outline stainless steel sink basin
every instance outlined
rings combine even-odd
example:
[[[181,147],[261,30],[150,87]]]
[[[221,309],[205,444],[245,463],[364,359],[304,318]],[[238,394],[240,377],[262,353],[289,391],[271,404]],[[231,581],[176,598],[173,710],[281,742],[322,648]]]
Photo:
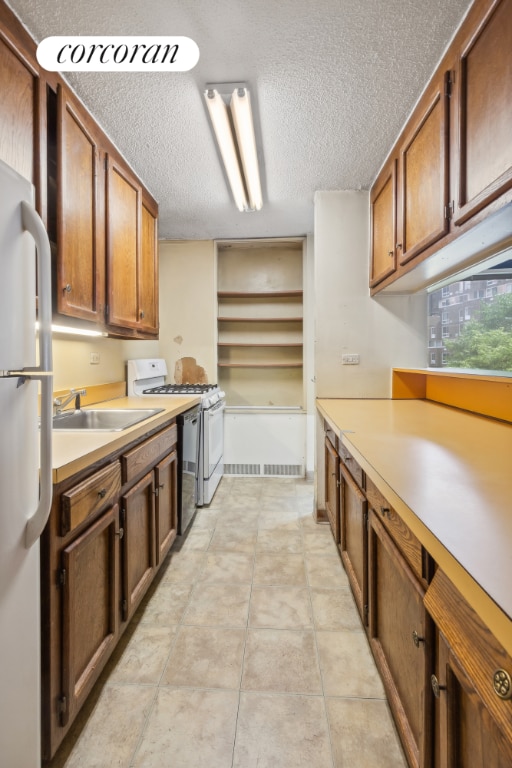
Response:
[[[163,411],[163,407],[153,409],[88,409],[65,412],[57,415],[53,418],[53,430],[65,430],[107,432],[121,431],[149,418],[154,415]]]

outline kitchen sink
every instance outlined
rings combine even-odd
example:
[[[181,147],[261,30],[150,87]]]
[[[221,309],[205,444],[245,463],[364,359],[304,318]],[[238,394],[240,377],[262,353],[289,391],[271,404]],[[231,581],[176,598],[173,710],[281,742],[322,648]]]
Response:
[[[53,430],[63,430],[109,432],[121,431],[147,419],[156,414],[162,412],[164,408],[156,408],[152,409],[83,409],[60,413],[53,417]]]

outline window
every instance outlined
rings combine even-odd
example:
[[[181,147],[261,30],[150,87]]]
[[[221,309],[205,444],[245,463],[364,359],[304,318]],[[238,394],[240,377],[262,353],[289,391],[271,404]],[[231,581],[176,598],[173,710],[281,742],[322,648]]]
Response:
[[[436,363],[436,353],[431,353],[430,358],[430,365],[435,365]]]
[[[428,359],[432,365],[436,356],[436,365],[470,369],[482,369],[488,371],[512,371],[512,259],[502,264],[486,269],[481,275],[475,274],[471,280],[456,281],[431,293],[429,297],[428,338]],[[442,347],[442,355],[431,351],[435,344]],[[496,279],[486,279],[489,275],[493,276],[492,269],[496,269]],[[469,301],[472,303],[461,306],[462,302]],[[441,327],[441,334],[436,330]]]

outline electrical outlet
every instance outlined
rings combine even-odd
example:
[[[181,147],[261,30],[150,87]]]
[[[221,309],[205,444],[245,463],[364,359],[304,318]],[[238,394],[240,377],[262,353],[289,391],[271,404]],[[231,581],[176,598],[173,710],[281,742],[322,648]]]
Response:
[[[342,354],[342,365],[358,365],[360,361],[359,354]]]
[[[90,364],[92,365],[101,363],[100,362],[100,354],[97,352],[91,352],[90,355]]]

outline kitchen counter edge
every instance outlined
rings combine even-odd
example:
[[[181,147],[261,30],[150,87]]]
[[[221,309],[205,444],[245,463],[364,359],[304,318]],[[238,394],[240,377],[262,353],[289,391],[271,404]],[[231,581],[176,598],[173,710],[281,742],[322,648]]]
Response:
[[[402,490],[396,482],[390,485],[379,463],[378,451],[362,452],[358,447],[357,430],[347,430],[347,426],[354,427],[357,417],[343,424],[339,424],[339,409],[346,403],[353,411],[362,405],[366,406],[370,402],[383,403],[387,409],[392,403],[417,402],[435,409],[448,407],[422,401],[407,401],[384,399],[375,401],[362,399],[327,399],[319,398],[316,402],[318,412],[336,433],[341,441],[352,454],[372,481],[397,512],[455,586],[508,652],[512,655],[512,620],[504,608],[497,603],[485,590],[478,581],[456,558],[439,535],[434,535],[425,522],[416,515],[413,508],[405,503],[402,497]],[[462,417],[467,416],[468,420],[485,418],[459,411]],[[488,419],[491,425],[503,423]]]
[[[166,424],[181,413],[200,403],[200,397],[175,395],[171,397],[167,396],[143,397],[123,397],[95,404],[93,408],[146,409],[160,408],[164,410],[133,426],[116,432],[70,431],[52,431],[52,452],[53,483],[57,484],[138,439],[142,439],[148,432]]]

